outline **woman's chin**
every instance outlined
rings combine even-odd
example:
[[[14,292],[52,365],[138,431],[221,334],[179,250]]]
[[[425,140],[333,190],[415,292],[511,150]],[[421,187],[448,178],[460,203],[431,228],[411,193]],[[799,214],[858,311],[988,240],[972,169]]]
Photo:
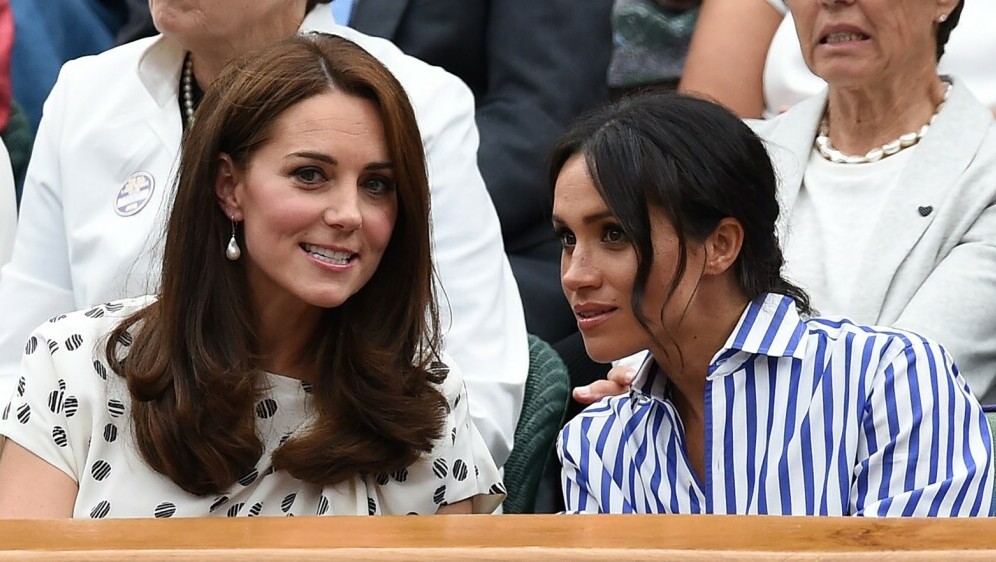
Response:
[[[629,348],[621,346],[617,342],[612,342],[598,341],[598,338],[589,338],[585,337],[584,342],[586,353],[593,362],[607,364],[617,360],[622,359],[640,351],[640,348],[636,347],[630,352],[625,351]]]

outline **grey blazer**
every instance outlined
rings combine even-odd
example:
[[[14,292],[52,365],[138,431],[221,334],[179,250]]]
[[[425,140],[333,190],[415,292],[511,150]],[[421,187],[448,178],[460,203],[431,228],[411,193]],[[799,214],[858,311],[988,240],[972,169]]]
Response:
[[[956,81],[947,103],[917,149],[917,155],[903,171],[898,188],[889,197],[873,229],[872,246],[854,265],[863,288],[856,296],[847,315],[858,323],[888,325],[904,328],[937,340],[948,350],[973,391],[983,404],[996,403],[996,190],[996,124],[991,113],[960,83]],[[800,103],[775,119],[749,122],[765,141],[780,178],[779,193],[782,215],[779,227],[780,239],[784,240],[826,101],[826,92]]]

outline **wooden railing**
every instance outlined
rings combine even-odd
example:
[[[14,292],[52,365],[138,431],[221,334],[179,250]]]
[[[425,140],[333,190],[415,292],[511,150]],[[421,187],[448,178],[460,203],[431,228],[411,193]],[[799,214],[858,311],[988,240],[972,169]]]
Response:
[[[996,519],[969,519],[955,520],[769,517],[745,516],[504,515],[494,516],[267,518],[148,520],[0,521],[0,559],[35,560],[108,560],[113,559],[172,560],[298,560],[337,558],[355,560],[501,560],[631,560],[662,559],[707,560],[723,556],[738,559],[850,559],[881,560],[911,557],[923,559],[996,559]]]

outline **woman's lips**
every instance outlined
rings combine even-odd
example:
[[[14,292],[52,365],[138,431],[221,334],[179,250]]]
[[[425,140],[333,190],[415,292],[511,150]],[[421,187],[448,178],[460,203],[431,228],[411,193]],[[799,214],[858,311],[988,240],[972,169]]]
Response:
[[[574,307],[574,310],[579,330],[589,330],[605,322],[618,308],[607,305],[589,305],[580,306]]]

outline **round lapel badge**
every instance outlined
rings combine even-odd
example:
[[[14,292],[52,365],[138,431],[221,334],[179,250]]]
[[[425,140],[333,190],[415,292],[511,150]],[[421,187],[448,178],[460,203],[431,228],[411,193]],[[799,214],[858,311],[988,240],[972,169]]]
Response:
[[[126,180],[117,194],[115,202],[115,210],[118,215],[124,217],[133,216],[142,210],[151,199],[154,191],[155,183],[154,177],[147,172],[136,172]]]

